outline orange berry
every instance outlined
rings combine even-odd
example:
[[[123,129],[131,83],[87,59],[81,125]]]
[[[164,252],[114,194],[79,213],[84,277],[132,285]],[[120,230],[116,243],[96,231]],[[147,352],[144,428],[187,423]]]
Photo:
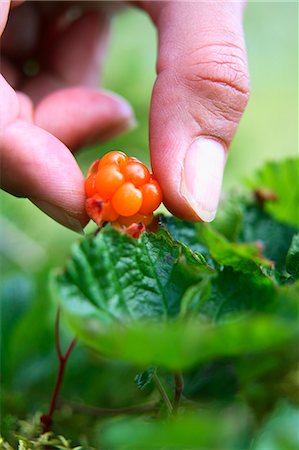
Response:
[[[135,186],[139,186],[149,181],[150,177],[150,173],[145,165],[138,161],[134,160],[132,162],[131,158],[130,158],[127,164],[122,168],[122,172],[124,176],[126,181],[131,181]]]
[[[111,202],[113,207],[120,215],[125,216],[131,216],[137,213],[141,207],[142,201],[142,195],[140,190],[134,186],[134,184],[130,182],[125,182],[115,193],[112,198]]]
[[[96,187],[97,193],[101,196],[103,200],[107,200],[111,198],[111,197],[124,182],[124,177],[118,169],[117,164],[109,164],[111,165],[106,165],[100,168],[99,168],[98,172],[96,176]]]
[[[160,187],[157,181],[153,179],[147,183],[140,187],[140,189],[142,193],[142,197],[143,199],[142,204],[138,212],[145,215],[152,213],[155,209],[157,209],[160,204],[162,200],[162,192]]]
[[[96,180],[96,176],[95,174],[91,174],[85,181],[85,189],[86,195],[87,197],[91,197],[96,194],[96,183],[95,185]]]
[[[115,164],[121,167],[127,162],[128,158],[123,152],[117,151],[111,151],[103,156],[100,160],[99,163],[99,168],[100,168],[108,164]]]
[[[133,238],[134,239],[138,239],[145,230],[145,226],[143,224],[139,223],[134,223],[124,230],[124,233]]]
[[[106,202],[102,200],[100,196],[96,194],[92,197],[88,198],[85,205],[88,216],[97,223],[100,227],[104,222],[118,220],[119,214],[115,211],[110,202]]]
[[[97,172],[100,160],[98,159],[94,161],[90,167],[87,173],[86,178],[89,178],[91,174],[92,175],[97,173],[95,172]]]
[[[158,183],[149,172],[145,165],[135,158],[128,158],[124,153],[117,151],[112,151],[93,163],[88,171],[85,183],[85,189],[87,198],[86,203],[86,209],[87,213],[97,224],[101,225],[107,221],[117,224],[121,227],[130,227],[141,223],[144,227],[149,225],[153,219],[153,212],[160,204],[162,200],[162,193]]]
[[[119,215],[114,209],[110,202],[103,202],[102,206],[103,210],[103,220],[106,221],[112,222],[118,219]]]
[[[138,213],[134,215],[127,217],[123,216],[119,216],[118,221],[119,224],[127,227],[135,223],[141,223],[147,226],[152,222],[153,218],[153,214],[143,215],[142,215]]]

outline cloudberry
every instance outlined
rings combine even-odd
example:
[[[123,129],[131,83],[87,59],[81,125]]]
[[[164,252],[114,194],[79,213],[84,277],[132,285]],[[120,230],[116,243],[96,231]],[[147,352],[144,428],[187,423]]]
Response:
[[[115,210],[120,214],[127,217],[135,215],[139,210],[141,206],[143,200],[141,191],[135,187],[133,183],[129,182],[125,182],[115,193],[112,198],[111,202]]]
[[[142,214],[148,214],[157,209],[161,202],[162,197],[162,193],[158,183],[156,180],[152,179],[147,183],[146,183],[140,187],[142,194],[143,199],[141,207],[138,211]]]
[[[103,156],[99,161],[99,167],[102,167],[113,163],[121,167],[127,162],[129,158],[122,152],[118,151],[111,151]]]
[[[127,217],[123,216],[119,216],[118,219],[118,223],[121,225],[125,226],[129,226],[133,223],[141,223],[147,226],[152,222],[153,218],[154,217],[152,213],[147,215],[143,215],[138,213],[136,215]]]
[[[98,171],[96,175],[95,184],[97,194],[101,195],[104,200],[109,200],[114,193],[123,185],[125,179],[122,173],[120,172],[118,167],[114,164],[108,164],[102,167],[99,167]]]
[[[88,177],[85,182],[85,189],[86,195],[88,198],[91,197],[97,193],[96,186],[96,175],[94,174]]]
[[[106,202],[102,200],[100,196],[98,194],[86,199],[86,211],[89,217],[100,226],[101,226],[103,222],[111,221],[112,223],[118,219],[119,215],[114,209],[110,202]]]
[[[112,222],[119,227],[129,227],[133,224],[143,224],[143,227],[149,225],[153,218],[153,211],[158,208],[162,200],[162,193],[158,183],[143,164],[135,158],[130,158],[122,152],[116,151],[112,151],[93,163],[88,171],[85,183],[86,199],[86,209],[88,216],[100,226],[105,222]]]
[[[150,173],[146,167],[145,165],[138,161],[130,161],[123,167],[122,172],[126,180],[131,182],[137,187],[138,187],[149,181],[150,177]]]

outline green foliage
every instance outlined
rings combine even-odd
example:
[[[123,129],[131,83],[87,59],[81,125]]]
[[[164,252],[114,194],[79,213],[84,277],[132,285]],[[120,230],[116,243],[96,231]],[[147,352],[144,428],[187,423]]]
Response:
[[[190,368],[199,362],[222,356],[243,354],[245,352],[260,351],[287,343],[291,340],[296,338],[296,324],[276,321],[271,317],[259,317],[233,321],[218,326],[206,325],[196,321],[186,323],[182,322],[171,323],[166,325],[154,324],[135,324],[128,327],[113,326],[103,327],[97,322],[97,317],[91,318],[84,316],[84,326],[80,319],[69,321],[82,340],[91,347],[107,357],[126,360],[140,367],[145,367],[150,364],[156,364],[173,370]]]
[[[296,274],[298,253],[297,238],[292,239],[295,228],[279,222],[261,209],[260,205],[241,199],[238,205],[235,199],[233,209],[236,213],[237,227],[227,216],[228,226],[223,215],[221,222],[226,232],[226,237],[219,230],[219,222],[214,225],[187,223],[174,218],[162,217],[159,231],[155,233],[143,233],[138,241],[109,227],[75,245],[72,252],[72,257],[65,270],[55,278],[54,287],[68,321],[78,336],[87,344],[105,356],[122,359],[143,367],[153,364],[172,369],[183,369],[216,357],[226,357],[252,351],[257,352],[275,346],[285,345],[296,338],[296,318],[287,313],[288,308],[293,311],[294,301],[288,300],[281,307],[278,299],[282,296],[293,298],[280,284],[289,280],[287,273]],[[291,222],[292,211],[289,215],[283,217]],[[269,253],[274,258],[270,261],[267,257]],[[275,251],[271,250],[275,238]]]
[[[286,269],[289,274],[295,279],[299,279],[299,234],[296,234],[293,238],[292,242],[287,255],[286,265]]]
[[[297,157],[284,160],[283,162],[270,162],[264,165],[248,183],[251,189],[265,189],[275,194],[276,199],[265,202],[265,209],[278,220],[299,227],[299,194],[298,190],[299,170],[299,161]]]
[[[250,276],[265,274],[271,270],[271,262],[260,256],[260,250],[257,245],[248,243],[244,244],[231,242],[211,227],[203,226],[202,233],[203,239],[206,244],[213,259],[222,266],[230,267],[237,272],[241,272]]]
[[[15,427],[16,417],[27,418],[31,412],[48,409],[57,364],[53,340],[55,311],[48,294],[47,279],[49,269],[64,264],[72,241],[77,239],[75,234],[60,226],[25,199],[16,198],[1,191],[2,215],[23,234],[16,234],[13,226],[7,229],[1,221],[2,233],[1,253],[4,257],[1,267],[1,393],[1,431],[13,450],[18,449],[18,441],[11,436],[21,430]],[[297,4],[280,2],[272,3],[249,2],[245,17],[245,23],[253,89],[251,101],[234,140],[226,168],[224,186],[240,186],[240,176],[248,175],[267,158],[280,159],[284,156],[298,153],[297,97],[295,93],[297,86]],[[249,352],[235,357],[210,359],[194,366],[189,380],[189,371],[184,373],[185,384],[184,395],[188,399],[183,401],[180,416],[198,402],[202,412],[215,408],[210,415],[212,426],[208,422],[202,431],[210,430],[211,436],[203,440],[199,437],[197,448],[205,440],[205,449],[216,440],[218,429],[223,429],[221,407],[223,400],[228,401],[235,423],[239,424],[240,412],[232,406],[236,400],[243,405],[250,405],[249,423],[244,435],[248,437],[237,447],[249,449],[254,435],[261,436],[265,431],[264,424],[279,413],[274,404],[282,397],[288,409],[296,409],[287,402],[299,404],[298,373],[294,367],[294,346],[286,344],[257,354]],[[109,50],[105,61],[103,79],[104,87],[122,95],[132,104],[139,126],[130,132],[76,154],[81,168],[85,171],[93,160],[113,148],[123,149],[149,163],[148,138],[148,117],[151,92],[155,77],[156,40],[154,27],[148,17],[138,8],[128,8],[113,18]],[[268,310],[263,312],[271,322],[271,315],[293,322],[298,315],[298,287],[285,269],[285,260],[295,229],[290,229],[287,237],[285,226],[254,204],[251,210],[244,203],[230,197],[219,209],[213,228],[232,242],[253,242],[260,240],[264,245],[263,256],[274,261],[278,283],[284,282],[275,295],[269,294]],[[137,389],[133,379],[140,369],[124,362],[99,358],[97,354],[79,343],[69,360],[60,398],[80,403],[87,403],[108,409],[157,400],[157,392]],[[54,425],[55,435],[63,435],[86,450],[104,448],[102,440],[102,417],[95,417],[87,412],[79,413],[69,405],[56,411]],[[199,313],[214,288],[217,278],[211,283],[209,277],[187,288],[182,300],[180,315],[187,319]],[[235,303],[225,302],[231,309],[232,315],[225,313],[222,319],[229,320],[235,315],[258,314],[258,304],[263,305],[263,290],[259,291],[254,308],[250,305],[255,299],[254,291],[250,294],[250,280],[234,295]],[[281,206],[282,211],[298,184],[298,178],[291,184],[288,178],[282,181],[286,193]],[[272,426],[271,443],[276,450],[288,448],[275,431],[277,423]],[[193,249],[205,255],[209,266],[214,264],[203,243],[196,236]],[[240,276],[244,281],[247,276],[227,267],[224,274],[237,286]],[[296,438],[296,421],[290,420],[281,424],[288,436]],[[173,388],[171,375],[158,370],[171,397]],[[62,325],[62,344],[68,344],[70,337]],[[150,421],[159,424],[161,415],[149,412]],[[244,295],[247,299],[242,309],[235,309]],[[190,246],[186,237],[177,238],[173,229],[172,236]],[[22,435],[28,439],[28,429],[21,429]],[[224,284],[220,283],[219,291],[225,296]],[[219,450],[231,442],[220,441]],[[260,219],[262,215],[268,223],[268,229]],[[188,231],[193,234],[194,224],[189,224]],[[265,443],[261,441],[259,449],[265,450]],[[184,230],[188,225],[178,220]],[[217,307],[217,293],[212,304]],[[233,430],[236,435],[240,434],[238,428]],[[94,436],[98,427],[100,436]],[[268,397],[273,401],[269,408]],[[285,115],[278,111],[289,111]],[[135,428],[129,430],[131,436]]]
[[[200,225],[189,222],[183,221],[174,217],[166,216],[161,216],[160,218],[161,224],[165,226],[169,232],[172,237],[176,240],[183,243],[195,252],[201,253],[205,256],[209,256],[207,248],[200,238]]]
[[[210,297],[203,303],[200,312],[202,316],[207,317],[214,322],[221,322],[235,317],[237,313],[240,318],[254,312],[259,313],[265,312],[275,297],[276,290],[273,282],[261,272],[259,276],[255,275],[256,268],[254,268],[254,273],[250,275],[241,271],[235,271],[230,267],[224,267],[218,274],[212,285]]]
[[[273,210],[260,198],[248,194],[226,200],[216,221],[212,224],[190,223],[161,214],[157,232],[144,232],[137,240],[108,226],[73,245],[71,256],[64,268],[51,274],[51,290],[57,304],[30,303],[25,281],[24,297],[15,295],[14,281],[3,284],[5,326],[3,332],[13,356],[10,372],[4,364],[6,378],[9,373],[15,386],[32,386],[39,379],[48,380],[52,372],[45,372],[41,378],[43,361],[31,361],[34,378],[30,381],[22,367],[14,374],[12,369],[26,359],[21,343],[23,339],[36,348],[39,356],[53,347],[49,325],[54,322],[53,310],[58,303],[71,331],[86,348],[76,346],[71,357],[63,394],[75,399],[68,407],[59,409],[55,435],[31,435],[30,429],[23,433],[23,448],[38,448],[40,439],[48,439],[54,448],[70,448],[70,443],[59,435],[65,435],[64,423],[72,422],[69,439],[87,449],[96,448],[122,449],[228,448],[233,449],[294,448],[294,425],[297,418],[297,408],[289,404],[299,404],[297,359],[299,292],[298,269],[298,234],[292,208],[287,208],[282,217],[280,206]],[[20,440],[20,429],[6,416],[4,435]],[[185,386],[179,407],[180,392],[177,383],[183,370]],[[111,408],[90,408],[82,405],[87,400]],[[265,172],[270,180],[276,170],[271,164]],[[282,163],[283,171],[286,177],[286,167],[293,171],[293,164]],[[287,416],[290,424],[287,435],[283,430]],[[4,400],[16,408],[16,400],[8,397]],[[70,340],[69,334],[62,332],[64,345]],[[99,417],[122,415],[103,421]],[[136,418],[128,418],[129,414],[140,415]],[[48,359],[53,363],[53,350]],[[276,194],[282,189],[274,185]],[[261,187],[270,189],[271,185],[266,184]]]
[[[266,421],[261,428],[253,442],[251,449],[254,450],[282,450],[280,449],[289,450],[294,450],[298,449],[299,439],[298,433],[299,413],[299,408],[285,404],[280,404],[272,414]]]
[[[138,241],[109,227],[98,234],[95,238],[91,237],[74,246],[71,260],[63,273],[57,276],[57,287],[59,295],[64,300],[62,306],[70,313],[82,318],[90,315],[98,319],[100,323],[106,324],[117,323],[121,324],[139,320],[164,320],[177,316],[180,309],[180,299],[189,285],[198,281],[204,274],[209,273],[209,269],[203,257],[189,250],[185,245],[174,241],[166,231],[161,229],[157,234],[149,233],[144,233]]]
[[[40,425],[40,414],[36,414],[28,420],[19,420],[17,423],[18,427],[18,431],[16,434],[16,444],[18,450],[43,450],[46,448],[61,450],[82,450],[84,449],[80,446],[73,447],[69,439],[67,439],[62,435],[56,435],[52,432],[42,433]],[[0,449],[7,450],[14,450],[14,449],[0,434]]]
[[[4,357],[5,344],[13,334],[21,319],[28,310],[30,306],[30,300],[33,294],[33,288],[31,280],[25,277],[15,276],[5,280],[0,287],[1,309],[0,349],[0,357],[2,373],[2,377],[8,377],[9,368],[7,362],[7,361]]]
[[[64,436],[60,435],[56,437],[50,431],[49,433],[41,434],[35,439],[20,438],[18,442],[18,450],[42,450],[46,447],[59,450],[82,450],[82,446],[71,447],[69,441]],[[0,448],[4,450],[13,450],[13,447],[7,442],[5,442],[0,436]]]
[[[154,366],[150,366],[148,369],[137,375],[136,376],[134,380],[139,389],[143,390],[144,388],[150,384],[153,378],[153,376],[156,370],[156,367]]]
[[[61,450],[82,450],[81,446],[72,447],[69,441],[64,436],[60,435],[54,438],[53,433],[49,432],[41,435],[35,440],[30,440],[29,442],[26,438],[19,440],[19,450],[43,449],[47,446],[54,449]]]
[[[147,449],[212,449],[229,448],[230,450],[242,448],[244,443],[239,438],[246,425],[246,414],[242,411],[224,411],[220,414],[215,411],[211,412],[205,412],[200,410],[193,413],[185,414],[184,416],[174,417],[161,422],[138,419],[124,419],[107,425],[103,431],[102,441],[105,447],[112,450],[117,449],[128,449],[132,450]]]
[[[262,247],[262,252],[264,256],[274,262],[277,270],[282,271],[285,267],[285,259],[294,234],[298,228],[278,221],[273,218],[273,216],[265,212],[263,208],[259,207],[255,204],[248,204],[244,209],[242,227],[239,234],[238,239],[244,242],[258,242]]]

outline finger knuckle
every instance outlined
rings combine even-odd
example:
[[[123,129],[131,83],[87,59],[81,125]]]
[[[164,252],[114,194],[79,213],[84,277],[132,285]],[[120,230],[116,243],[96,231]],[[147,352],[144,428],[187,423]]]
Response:
[[[185,73],[183,77],[187,86],[194,92],[195,91],[201,99],[213,105],[215,112],[233,120],[237,121],[244,110],[248,101],[250,91],[249,76],[247,66],[246,52],[241,46],[231,43],[207,45],[197,49],[188,55],[186,63],[182,66]]]

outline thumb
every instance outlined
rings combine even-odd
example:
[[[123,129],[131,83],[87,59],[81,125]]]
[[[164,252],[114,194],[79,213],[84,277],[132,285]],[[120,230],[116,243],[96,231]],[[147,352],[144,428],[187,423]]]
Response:
[[[165,204],[172,213],[184,219],[210,221],[214,219],[221,191],[222,179],[228,149],[248,100],[249,94],[249,81],[247,69],[246,53],[242,28],[243,2],[158,2],[148,2],[152,5],[147,8],[158,28],[159,36],[159,51],[157,67],[158,76],[153,91],[150,118],[150,142],[153,170],[162,187]]]

